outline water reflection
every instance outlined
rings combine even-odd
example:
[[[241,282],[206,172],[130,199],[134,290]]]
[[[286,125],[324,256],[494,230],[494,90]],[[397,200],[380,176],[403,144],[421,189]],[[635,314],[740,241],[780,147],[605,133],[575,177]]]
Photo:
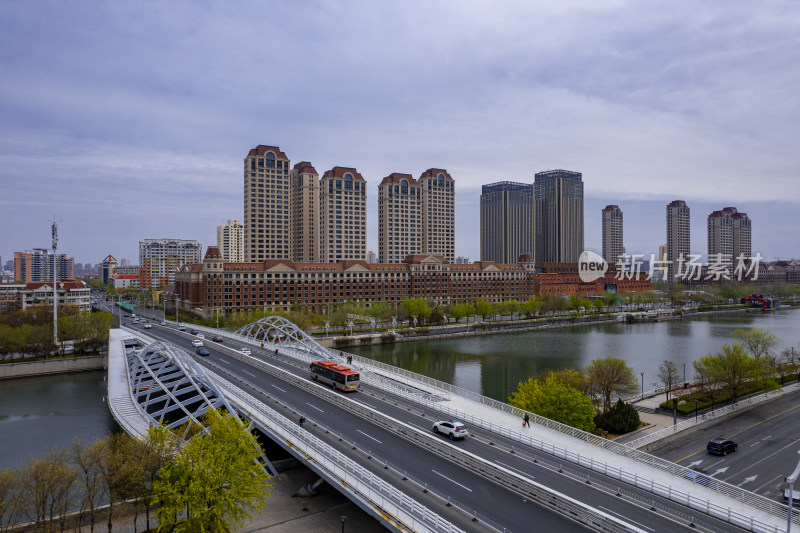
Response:
[[[733,329],[760,327],[772,332],[782,341],[779,350],[799,343],[800,312],[796,310],[779,310],[771,313],[746,313],[645,324],[607,324],[533,332],[370,346],[350,347],[348,351],[433,377],[503,401],[515,390],[518,382],[545,369],[583,368],[595,358],[611,355],[626,360],[637,376],[644,371],[645,389],[657,381],[658,364],[665,359],[675,362],[682,379],[685,365],[686,377],[691,380],[693,373],[692,361],[710,352],[718,352],[724,344],[734,342]]]

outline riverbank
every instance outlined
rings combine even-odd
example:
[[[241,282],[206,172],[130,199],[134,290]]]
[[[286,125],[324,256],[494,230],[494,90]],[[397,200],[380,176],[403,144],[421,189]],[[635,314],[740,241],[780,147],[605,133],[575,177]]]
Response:
[[[92,356],[79,356],[75,357],[47,359],[32,361],[17,361],[0,364],[0,380],[50,375],[97,370],[105,370],[108,362],[107,355],[94,355]]]
[[[411,342],[502,334],[506,334],[623,322],[628,323],[647,323],[706,316],[711,316],[750,311],[751,308],[737,306],[732,308],[719,308],[705,311],[683,310],[679,313],[675,312],[654,314],[649,311],[641,311],[611,314],[527,319],[519,321],[462,323],[421,328],[411,328],[394,333],[388,332],[347,335],[321,338],[315,335],[313,339],[325,348],[339,348]]]

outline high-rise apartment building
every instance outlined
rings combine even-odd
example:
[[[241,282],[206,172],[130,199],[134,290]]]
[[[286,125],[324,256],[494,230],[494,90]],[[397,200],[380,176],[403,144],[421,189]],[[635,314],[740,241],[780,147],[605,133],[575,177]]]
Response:
[[[721,263],[729,267],[733,266],[735,259],[741,255],[746,258],[751,257],[751,222],[746,213],[739,213],[736,207],[726,207],[721,210],[712,212],[707,218],[707,235],[708,257],[709,263],[715,262],[719,259]]]
[[[679,260],[685,262],[689,259],[690,247],[690,209],[683,200],[676,200],[667,205],[666,210],[667,234],[667,281],[672,282],[680,281],[675,277],[679,272]]]
[[[379,237],[379,263],[385,264],[402,262],[408,255],[417,255],[422,253],[421,219],[421,188],[416,180],[409,174],[393,173],[383,179],[379,185],[379,225],[378,229]]]
[[[320,262],[333,263],[349,260],[366,260],[366,182],[362,176],[355,168],[335,166],[323,174],[319,184],[320,228]]]
[[[244,229],[239,219],[229,219],[226,224],[217,226],[217,246],[226,262],[237,263],[244,262]]]
[[[602,209],[602,256],[608,262],[620,265],[624,262],[622,258],[625,252],[623,242],[623,214],[618,205],[609,205]]]
[[[421,209],[422,253],[443,256],[449,264],[454,261],[455,253],[454,180],[445,169],[432,168],[425,171],[418,180],[421,191]]]
[[[564,170],[550,170],[535,174],[534,187],[535,235],[535,260],[537,264],[545,262],[561,262],[576,263],[584,248],[583,184],[582,173]]]
[[[366,262],[369,264],[373,264],[377,263],[377,255],[374,251],[370,250],[367,253],[366,258]]]
[[[516,263],[521,255],[534,255],[534,196],[533,185],[513,182],[499,182],[482,186],[482,193],[480,197],[480,260],[508,264]]]
[[[117,273],[117,261],[110,253],[101,263],[99,269],[99,275],[104,285],[113,284]]]
[[[259,262],[269,259],[291,259],[291,235],[290,176],[289,159],[278,147],[260,145],[250,150],[244,161],[244,262]]]
[[[291,259],[296,262],[319,262],[320,246],[320,212],[319,175],[311,163],[304,161],[294,165],[290,173],[291,217]]]
[[[142,290],[159,289],[175,282],[175,270],[184,264],[196,264],[201,262],[202,244],[195,240],[165,239],[146,239],[139,242],[139,285]]]
[[[14,252],[14,276],[16,281],[27,282],[44,282],[53,280],[53,268],[56,268],[58,280],[74,280],[74,258],[69,258],[64,254],[55,254],[55,260],[51,249],[36,248],[22,252]]]

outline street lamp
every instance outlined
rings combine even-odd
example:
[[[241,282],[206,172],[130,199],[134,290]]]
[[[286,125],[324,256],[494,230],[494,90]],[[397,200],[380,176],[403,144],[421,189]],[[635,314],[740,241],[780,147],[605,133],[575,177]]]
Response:
[[[342,526],[342,530],[341,528],[342,533],[344,533],[344,525],[347,519],[347,515],[343,515],[338,518],[340,519]]]
[[[687,364],[683,363],[683,380],[685,384],[686,382],[686,365]]]
[[[698,399],[695,398],[695,406],[696,424],[698,420]]]
[[[789,533],[791,529],[792,517],[792,506],[794,497],[793,490],[793,486],[794,482],[800,474],[800,461],[798,461],[798,464],[793,472],[790,476],[786,478],[786,482],[789,490],[788,497],[788,510],[787,529],[787,533]],[[800,451],[797,452],[800,454]]]
[[[641,399],[643,399],[643,393],[644,381],[643,383],[644,372],[641,372]]]

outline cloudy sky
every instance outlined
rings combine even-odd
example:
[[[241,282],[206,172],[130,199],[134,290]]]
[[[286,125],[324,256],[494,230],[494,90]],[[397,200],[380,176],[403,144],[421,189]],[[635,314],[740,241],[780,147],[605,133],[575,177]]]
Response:
[[[478,205],[481,185],[503,180],[532,183],[535,171],[560,168],[583,172],[585,187],[586,248],[600,250],[600,208],[615,202],[625,213],[625,245],[629,251],[651,253],[665,241],[665,205],[673,199],[685,199],[692,210],[692,250],[706,253],[705,219],[709,212],[732,204],[753,218],[753,248],[767,258],[800,256],[800,189],[798,163],[800,139],[800,12],[794,2],[695,1],[477,2],[463,1],[79,2],[7,0],[0,3],[0,250],[4,263],[16,251],[49,245],[50,219],[60,221],[60,250],[82,262],[99,262],[108,254],[137,261],[140,238],[186,238],[214,245],[217,225],[243,216],[242,160],[256,144],[278,145],[293,162],[310,160],[320,173],[336,165],[356,167],[368,181],[369,249],[377,250],[377,185],[391,171],[419,175],[429,167],[447,168],[456,181],[456,254],[479,259]]]

